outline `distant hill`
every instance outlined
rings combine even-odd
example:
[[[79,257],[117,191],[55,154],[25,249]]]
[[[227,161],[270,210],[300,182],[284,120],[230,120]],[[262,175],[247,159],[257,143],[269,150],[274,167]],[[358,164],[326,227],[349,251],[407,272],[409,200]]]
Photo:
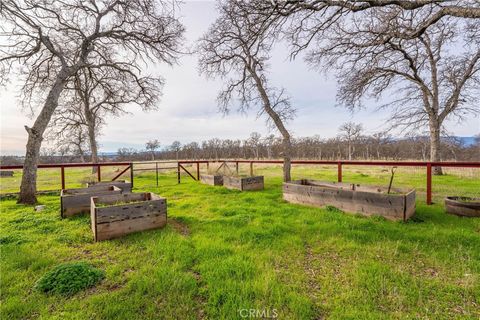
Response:
[[[473,145],[475,142],[475,137],[455,137],[461,140],[464,145],[468,147],[469,146]]]

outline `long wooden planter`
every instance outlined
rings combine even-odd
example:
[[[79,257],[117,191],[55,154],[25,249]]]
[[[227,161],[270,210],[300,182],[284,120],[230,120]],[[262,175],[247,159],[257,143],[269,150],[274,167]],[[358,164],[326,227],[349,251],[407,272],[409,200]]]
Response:
[[[243,177],[229,176],[223,176],[223,184],[226,188],[239,190],[243,191],[252,190],[264,190],[264,177],[262,176]]]
[[[91,197],[91,226],[94,236],[94,241],[100,241],[120,237],[135,232],[159,228],[165,226],[167,222],[167,204],[166,199],[152,193],[126,193],[119,195]]]
[[[90,188],[94,188],[98,186],[115,186],[121,189],[122,189],[123,193],[127,193],[132,191],[132,184],[129,182],[125,180],[118,180],[114,181],[107,181],[95,182],[91,182],[87,183],[87,187]]]
[[[83,213],[90,213],[90,199],[92,196],[105,195],[118,195],[122,193],[122,190],[118,187],[106,185],[102,185],[95,188],[88,188],[66,189],[61,190],[60,198],[61,208],[61,217],[63,218]]]
[[[200,180],[202,183],[214,186],[222,186],[223,184],[223,176],[221,175],[215,175],[204,174],[200,175]]]
[[[388,194],[385,187],[366,186],[343,183],[334,183],[312,180],[300,180],[288,182],[283,184],[283,199],[293,203],[310,205],[321,207],[329,205],[336,207],[347,212],[357,213],[368,216],[375,215],[379,215],[391,220],[401,220],[405,221],[414,215],[416,195],[414,189],[405,192],[398,189],[392,189],[392,193]]]
[[[445,200],[445,204],[446,212],[450,214],[467,217],[480,217],[480,198],[456,197],[447,197]]]

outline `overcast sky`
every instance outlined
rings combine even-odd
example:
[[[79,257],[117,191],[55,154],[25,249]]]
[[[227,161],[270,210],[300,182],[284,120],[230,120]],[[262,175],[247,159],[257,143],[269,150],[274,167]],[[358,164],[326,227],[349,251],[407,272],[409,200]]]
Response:
[[[145,113],[135,107],[130,108],[131,115],[109,119],[100,139],[100,152],[116,151],[120,147],[144,148],[145,142],[151,139],[158,139],[165,147],[177,139],[183,143],[206,140],[214,137],[236,139],[246,139],[253,130],[263,135],[277,132],[268,130],[262,117],[257,119],[255,112],[245,115],[234,113],[224,116],[217,111],[216,96],[222,84],[218,81],[208,81],[198,75],[197,68],[197,56],[184,56],[179,60],[179,65],[168,67],[160,65],[151,67],[159,71],[166,80],[162,99],[158,106],[158,110]],[[336,83],[334,77],[322,75],[308,67],[301,59],[289,61],[287,48],[279,46],[275,51],[271,61],[270,77],[274,86],[286,88],[292,99],[293,104],[298,111],[296,119],[287,125],[295,136],[311,136],[332,137],[336,135],[341,124],[347,121],[361,122],[369,134],[383,129],[388,113],[375,111],[375,107],[380,103],[373,101],[366,103],[367,109],[352,114],[347,109],[335,106]],[[23,126],[32,124],[33,120],[18,106],[18,86],[14,80],[12,85],[5,89],[0,89],[1,123],[1,153],[24,155],[27,135]],[[186,27],[187,45],[192,45],[207,29],[216,16],[214,1],[187,1],[181,8],[182,20]],[[466,123],[448,123],[446,127],[450,134],[461,136],[472,136],[480,132],[480,119],[472,117]]]

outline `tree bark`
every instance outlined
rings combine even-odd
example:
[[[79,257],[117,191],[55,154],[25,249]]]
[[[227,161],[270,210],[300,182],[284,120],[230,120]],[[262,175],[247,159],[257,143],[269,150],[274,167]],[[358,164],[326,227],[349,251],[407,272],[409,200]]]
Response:
[[[34,124],[31,128],[25,127],[28,133],[28,138],[27,142],[25,159],[23,168],[23,172],[18,203],[27,204],[35,204],[37,201],[36,197],[37,169],[43,135],[57,106],[60,95],[64,88],[64,86],[69,75],[67,70],[65,68],[60,71],[54,84],[48,94],[45,103]]]
[[[430,161],[432,162],[436,162],[440,161],[440,125],[435,121],[430,121]],[[437,166],[433,167],[433,174],[436,175],[442,175],[443,173],[442,169],[440,166]]]
[[[291,181],[291,140],[289,135],[288,132],[286,136],[284,136],[283,143],[284,152],[283,157],[284,160],[283,165],[283,176],[284,182],[288,182]]]
[[[260,78],[253,69],[249,69],[255,81],[257,89],[259,92],[263,102],[263,107],[265,111],[269,116],[274,123],[277,128],[280,132],[283,138],[283,157],[284,161],[283,166],[283,178],[285,183],[291,181],[291,139],[290,135],[283,122],[279,115],[272,109],[271,105],[270,100]]]
[[[84,102],[85,113],[85,117],[87,124],[89,141],[91,153],[91,159],[92,163],[98,163],[98,148],[96,138],[96,136],[95,119],[89,107],[89,104]],[[97,167],[93,165],[92,169],[92,173],[96,173],[97,171]]]

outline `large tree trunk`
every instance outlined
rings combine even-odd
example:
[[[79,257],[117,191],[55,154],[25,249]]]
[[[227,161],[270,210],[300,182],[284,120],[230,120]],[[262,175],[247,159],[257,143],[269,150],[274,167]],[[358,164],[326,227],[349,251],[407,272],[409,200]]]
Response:
[[[89,104],[89,103],[85,101],[84,103],[85,113],[85,117],[87,124],[88,129],[89,145],[90,143],[91,157],[92,163],[97,163],[99,162],[98,157],[98,148],[97,144],[96,137],[95,118],[90,109]],[[93,165],[92,169],[92,173],[96,173],[97,171],[97,167]],[[90,97],[86,97],[87,100]]]
[[[440,161],[440,126],[438,122],[432,121],[430,123],[430,161],[432,162],[436,162]],[[433,174],[436,175],[442,175],[443,173],[442,168],[438,166],[434,166],[436,167],[433,167]]]
[[[283,178],[285,182],[287,182],[291,181],[291,142],[290,137],[287,132],[287,135],[284,135],[283,144],[284,153],[283,172]]]
[[[257,88],[259,92],[263,102],[263,107],[265,111],[270,117],[281,134],[283,138],[283,157],[284,155],[283,172],[284,182],[288,182],[291,181],[291,140],[290,135],[283,122],[279,115],[272,109],[270,101],[266,91],[260,78],[254,71],[255,70],[250,70],[252,76],[255,80]]]
[[[18,203],[27,204],[35,204],[37,201],[36,196],[37,168],[41,145],[43,139],[43,135],[58,104],[59,98],[68,77],[67,70],[62,69],[49,93],[42,109],[31,128],[25,127],[28,133],[28,138],[26,148],[26,154],[23,168],[23,172]]]

